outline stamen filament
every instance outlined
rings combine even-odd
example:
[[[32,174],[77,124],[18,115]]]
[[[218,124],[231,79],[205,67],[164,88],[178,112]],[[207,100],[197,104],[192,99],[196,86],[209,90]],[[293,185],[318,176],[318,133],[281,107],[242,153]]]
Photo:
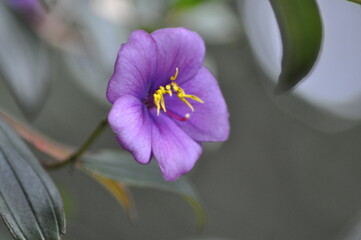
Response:
[[[169,94],[172,98],[173,92],[177,93],[178,98],[183,102],[194,112],[194,107],[185,99],[188,98],[197,101],[201,103],[204,103],[201,99],[194,95],[192,95],[186,94],[184,90],[180,87],[178,85],[175,81],[178,77],[179,71],[178,66],[174,75],[170,77],[171,83],[166,85],[165,87],[161,86],[159,88],[153,95],[154,99],[154,103],[157,110],[157,116],[159,116],[161,108],[164,112],[167,112],[165,105],[164,95]],[[189,114],[187,114],[185,119],[189,119]],[[176,119],[183,119],[178,116],[177,115]],[[182,121],[186,121],[184,120],[179,120]],[[175,115],[173,114],[171,113],[171,115]]]
[[[154,99],[154,103],[157,109],[157,116],[159,116],[160,112],[160,96],[156,93],[153,95]]]
[[[183,121],[183,122],[188,120],[190,118],[190,114],[186,113],[184,117],[181,117],[173,113],[168,111],[169,112],[166,112],[169,116],[177,120],[182,121]]]
[[[160,100],[161,108],[162,108],[164,112],[166,112],[165,103],[163,94],[160,94]]]
[[[201,100],[201,99],[194,95],[187,95],[187,94],[182,97],[184,97],[192,99],[201,103],[203,103],[205,102]]]
[[[192,111],[193,113],[194,111],[194,109],[192,105],[184,98],[183,94],[179,93],[181,94],[178,94],[178,96],[182,102],[183,101]]]

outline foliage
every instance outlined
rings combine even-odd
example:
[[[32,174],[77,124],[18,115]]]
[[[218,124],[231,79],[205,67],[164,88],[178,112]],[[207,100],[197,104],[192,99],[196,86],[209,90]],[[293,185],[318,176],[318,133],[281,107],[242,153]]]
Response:
[[[201,197],[196,188],[186,176],[174,182],[166,182],[154,161],[145,166],[137,164],[129,153],[119,150],[100,149],[96,152],[90,152],[90,147],[106,127],[107,122],[103,121],[100,125],[80,147],[71,146],[67,143],[61,143],[35,130],[33,124],[17,120],[1,110],[0,115],[0,213],[13,237],[18,240],[60,239],[65,232],[65,219],[62,200],[57,189],[46,170],[63,167],[69,165],[81,170],[108,190],[123,207],[132,221],[136,218],[135,203],[130,193],[131,187],[155,189],[177,194],[189,203],[196,215],[198,229],[202,229],[206,222],[206,215]],[[108,64],[116,58],[115,50],[124,41],[131,29],[140,27],[154,29],[159,26],[167,26],[172,17],[167,13],[174,13],[178,10],[185,11],[195,7],[199,7],[207,1],[201,0],[175,0],[163,11],[162,20],[148,25],[143,22],[134,20],[144,17],[141,13],[129,21],[122,22],[112,19],[103,19],[99,17],[101,8],[91,8],[88,1],[72,1],[64,3],[54,0],[39,0],[44,11],[41,17],[33,18],[19,12],[4,3],[0,3],[0,75],[8,87],[19,108],[26,118],[30,120],[36,118],[51,96],[51,80],[54,73],[53,58],[60,58],[65,62],[71,77],[104,108],[108,106],[105,100],[106,81],[109,79],[113,65]],[[283,48],[282,71],[276,91],[282,93],[293,89],[311,70],[315,63],[322,44],[322,21],[316,2],[312,0],[295,1],[281,0],[270,0],[278,21],[282,36]],[[39,159],[38,155],[52,158],[50,163]],[[32,148],[24,144],[24,139]],[[358,0],[349,0],[358,4]]]
[[[316,1],[314,0],[293,1],[281,0],[270,0],[279,24],[283,43],[283,48],[282,71],[279,77],[279,82],[276,88],[276,93],[282,93],[291,89],[297,84],[309,73],[317,59],[320,50],[322,38],[322,23],[321,18]]]

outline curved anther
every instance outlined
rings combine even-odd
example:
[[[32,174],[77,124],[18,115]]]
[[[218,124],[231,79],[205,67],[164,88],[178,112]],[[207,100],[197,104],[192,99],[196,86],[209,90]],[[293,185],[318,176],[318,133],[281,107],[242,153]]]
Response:
[[[170,78],[173,82],[174,81],[177,79],[179,71],[178,67],[176,67],[176,71],[174,75]]]

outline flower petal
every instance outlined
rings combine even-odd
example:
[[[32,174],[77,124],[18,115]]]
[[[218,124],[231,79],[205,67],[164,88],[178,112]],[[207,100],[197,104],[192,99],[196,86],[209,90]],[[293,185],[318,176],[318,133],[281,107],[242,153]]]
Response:
[[[186,113],[190,113],[190,118],[186,121],[176,121],[177,124],[192,138],[197,141],[203,142],[204,141],[224,141],[228,138],[230,129],[229,122],[229,115],[226,104],[220,89],[216,80],[212,74],[206,67],[202,67],[194,78],[182,84],[181,86],[187,94],[194,95],[205,101],[202,103],[192,100],[188,100],[193,106],[195,111],[193,113],[190,108],[175,96],[166,98],[165,100],[168,111],[172,112],[180,116],[184,116]]]
[[[186,133],[175,124],[173,120],[164,115],[156,116],[155,110],[152,112],[154,123],[152,133],[152,151],[159,164],[161,170],[165,179],[171,181],[178,179],[182,175],[190,171],[199,157],[202,151],[200,144],[191,139]]]
[[[149,163],[151,156],[151,142],[152,120],[149,115],[149,111],[146,107],[140,100],[133,96],[128,95],[118,98],[114,104],[109,114],[108,119],[110,125],[117,136],[117,139],[121,146],[132,153],[136,161],[143,164]]]
[[[202,65],[205,54],[205,44],[201,37],[196,33],[184,28],[166,28],[155,31],[151,34],[155,41],[158,47],[158,61],[156,74],[157,78],[151,87],[153,91],[157,90],[161,86],[168,84],[171,76],[175,75],[176,68],[179,68],[179,74],[177,80],[178,84],[188,80],[194,76]]]
[[[149,89],[151,80],[153,79],[157,63],[157,47],[155,42],[151,35],[142,30],[137,30],[131,34],[127,43],[126,44],[122,44],[117,57],[114,72],[109,82],[107,90],[107,98],[109,102],[114,103],[121,95],[132,95],[142,99],[146,96],[146,94]]]

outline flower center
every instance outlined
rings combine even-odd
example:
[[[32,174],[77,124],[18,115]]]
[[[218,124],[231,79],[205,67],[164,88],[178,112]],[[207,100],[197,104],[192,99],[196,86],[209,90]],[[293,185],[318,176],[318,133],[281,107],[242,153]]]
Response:
[[[175,80],[177,79],[179,71],[178,67],[176,67],[176,70],[174,75],[170,78],[171,82],[171,83],[165,86],[160,86],[158,90],[153,94],[154,100],[154,105],[156,106],[157,110],[157,115],[159,116],[161,108],[164,112],[167,112],[165,105],[164,95],[168,94],[172,97],[174,92],[176,94],[179,99],[183,102],[194,112],[194,107],[188,102],[186,98],[192,99],[201,103],[204,103],[201,99],[194,95],[192,95],[186,94],[184,90],[180,87],[178,85]],[[187,113],[184,118],[177,116],[176,120],[177,119],[181,121],[185,121],[191,116]],[[169,115],[173,117],[174,113],[169,113]]]

